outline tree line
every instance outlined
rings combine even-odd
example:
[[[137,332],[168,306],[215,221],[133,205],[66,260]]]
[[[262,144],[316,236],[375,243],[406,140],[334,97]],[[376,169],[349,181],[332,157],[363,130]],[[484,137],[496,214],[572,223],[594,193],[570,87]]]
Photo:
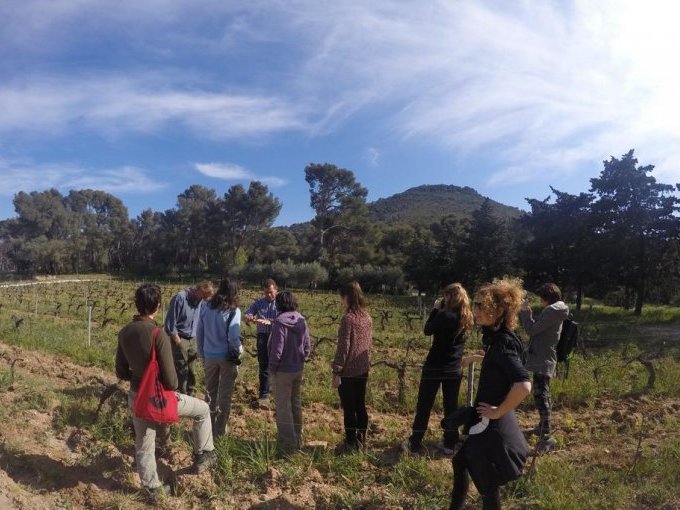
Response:
[[[0,272],[64,274],[69,273],[108,272],[131,276],[188,276],[234,274],[253,282],[270,275],[292,286],[332,286],[354,277],[367,289],[377,291],[399,291],[411,286],[428,293],[453,280],[470,286],[506,274],[522,275],[529,286],[549,280],[572,292],[579,308],[584,295],[596,296],[640,313],[644,302],[676,303],[680,260],[679,240],[680,229],[678,185],[661,184],[652,175],[653,165],[639,166],[633,150],[618,158],[610,157],[587,191],[574,195],[551,188],[551,194],[544,200],[527,198],[530,210],[515,220],[495,216],[488,200],[468,217],[446,216],[426,226],[404,222],[372,222],[366,202],[367,190],[357,181],[352,171],[329,164],[308,164],[304,171],[315,216],[310,222],[286,227],[272,227],[282,205],[263,183],[252,181],[248,187],[233,185],[220,197],[215,190],[194,184],[178,196],[176,206],[163,212],[147,209],[131,220],[121,199],[98,190],[73,190],[64,196],[57,190],[18,192],[13,201],[17,217],[0,222]]]

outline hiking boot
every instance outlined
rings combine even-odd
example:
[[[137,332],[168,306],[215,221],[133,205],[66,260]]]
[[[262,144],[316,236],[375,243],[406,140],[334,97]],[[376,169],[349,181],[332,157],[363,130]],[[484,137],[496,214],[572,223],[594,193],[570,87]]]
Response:
[[[161,486],[150,488],[145,488],[146,498],[151,503],[155,503],[160,501],[172,495],[172,489],[170,485],[166,484],[159,485]]]
[[[547,453],[553,449],[557,446],[557,441],[552,437],[544,437],[539,440],[536,445],[536,453],[540,454]]]
[[[204,451],[203,453],[194,455],[194,464],[193,464],[195,472],[199,474],[207,470],[213,466],[217,463],[217,456],[213,449],[210,451]]]

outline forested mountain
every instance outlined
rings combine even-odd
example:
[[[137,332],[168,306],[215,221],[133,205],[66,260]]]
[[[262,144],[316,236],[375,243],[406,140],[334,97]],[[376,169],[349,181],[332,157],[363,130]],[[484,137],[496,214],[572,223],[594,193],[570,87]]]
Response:
[[[421,185],[386,198],[382,198],[368,204],[371,219],[375,221],[428,225],[446,216],[452,216],[458,219],[471,219],[473,212],[478,209],[487,199],[472,188],[441,184],[443,185]],[[518,209],[490,200],[491,210],[494,215],[501,219],[515,219],[521,216],[522,212]]]
[[[131,220],[121,199],[100,190],[72,190],[65,196],[57,189],[17,193],[13,200],[18,217],[0,221],[0,272],[25,274],[100,272],[104,271],[137,276],[209,276],[229,274],[254,283],[273,276],[278,282],[295,287],[334,286],[355,278],[366,290],[403,291],[410,286],[430,293],[456,280],[471,289],[500,275],[520,275],[529,289],[549,280],[576,294],[577,306],[585,293],[641,312],[645,300],[663,303],[680,303],[680,186],[655,181],[652,165],[640,166],[632,149],[620,158],[610,157],[588,191],[574,195],[552,188],[552,195],[542,200],[529,199],[527,212],[495,202],[472,189],[449,185],[422,185],[368,204],[368,190],[357,181],[352,171],[327,163],[310,163],[304,170],[315,215],[309,222],[283,227],[272,227],[283,204],[264,184],[253,180],[247,188],[237,183],[224,193],[195,184],[177,196],[177,206],[165,211],[146,210]]]

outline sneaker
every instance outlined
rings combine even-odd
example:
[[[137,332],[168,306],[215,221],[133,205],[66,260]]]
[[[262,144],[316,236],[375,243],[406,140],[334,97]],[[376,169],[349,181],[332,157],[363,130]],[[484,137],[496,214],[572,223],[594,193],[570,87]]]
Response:
[[[150,488],[145,488],[146,497],[150,503],[155,503],[160,501],[172,495],[172,490],[170,485],[166,484],[159,485],[161,486]]]
[[[540,439],[536,445],[535,450],[536,448],[536,453],[540,454],[547,453],[553,449],[557,446],[557,441],[552,437],[547,437]]]
[[[204,451],[203,453],[194,455],[194,469],[197,473],[201,473],[207,470],[213,466],[217,463],[217,456],[213,449],[210,451]]]
[[[438,442],[440,443],[437,443],[436,447],[443,455],[448,456],[453,456],[455,452],[453,448],[450,448],[446,446],[443,442]]]
[[[402,442],[400,446],[402,453],[412,456],[418,456],[422,455],[422,446],[418,446],[417,448],[413,448],[412,444],[411,444],[410,440],[405,440],[407,441]]]

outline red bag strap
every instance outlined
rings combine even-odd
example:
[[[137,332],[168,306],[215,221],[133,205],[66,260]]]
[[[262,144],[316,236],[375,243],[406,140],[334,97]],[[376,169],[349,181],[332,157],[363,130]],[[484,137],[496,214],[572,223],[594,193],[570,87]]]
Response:
[[[152,334],[152,338],[151,355],[150,362],[156,361],[156,347],[157,339],[159,335],[160,331],[160,327],[157,326],[153,328]]]

